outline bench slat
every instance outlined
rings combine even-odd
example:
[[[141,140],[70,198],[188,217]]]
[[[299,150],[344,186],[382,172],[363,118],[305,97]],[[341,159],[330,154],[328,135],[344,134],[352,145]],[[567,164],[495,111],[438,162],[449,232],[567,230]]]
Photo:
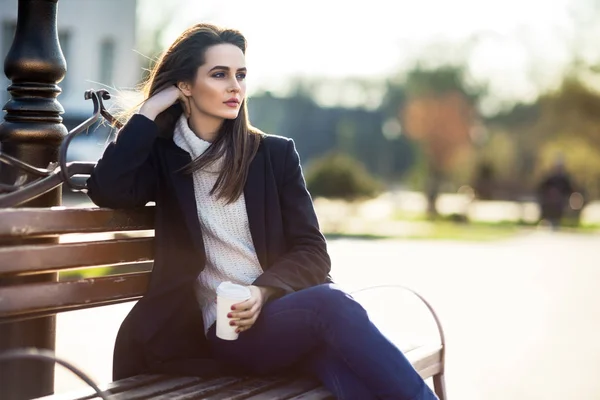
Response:
[[[172,379],[172,377],[165,375],[138,375],[115,382],[114,382],[100,389],[106,391],[112,395],[129,391],[142,387],[164,381]],[[86,400],[97,399],[95,392],[91,391],[94,393],[78,400]]]
[[[255,377],[242,381],[232,386],[228,386],[217,393],[204,397],[203,400],[241,400],[283,384],[289,382],[289,378],[277,377]]]
[[[262,400],[283,399],[287,399],[293,396],[296,396],[319,387],[320,385],[319,381],[308,379],[297,379],[286,382],[286,384],[246,398],[248,400]]]
[[[328,390],[323,387],[319,387],[304,393],[289,398],[288,400],[325,400],[336,399]]]
[[[0,287],[0,322],[11,320],[28,318],[60,312],[118,303],[138,299],[145,293],[149,282],[150,272],[137,273],[109,276],[98,278],[90,278],[73,281],[41,283],[18,286]]]
[[[428,366],[418,370],[420,376],[424,379],[430,378],[442,373],[443,369],[443,364],[441,363],[435,363]]]
[[[84,208],[78,209],[53,207],[55,208],[18,208],[0,209],[0,238],[16,238],[26,236],[33,236],[75,233],[89,233],[119,231],[146,230],[154,229],[154,206],[149,206],[138,209],[124,210],[117,210],[97,208]]]
[[[421,376],[424,379],[428,378],[442,372],[443,368],[442,356],[443,354],[443,347],[439,344],[433,344],[431,345],[425,345],[412,350],[409,352],[405,353],[406,357]]]
[[[206,396],[214,394],[228,386],[243,382],[246,379],[239,377],[222,377],[220,378],[216,378],[206,381],[172,392],[156,397],[156,400],[188,400],[201,398],[205,398]]]
[[[10,247],[0,247],[0,275],[7,274],[25,274],[54,271],[85,266],[92,266],[147,261],[153,259],[154,238],[149,236],[144,238],[121,239],[113,240],[81,243],[25,245]]]
[[[110,394],[114,394],[123,392],[164,380],[172,379],[172,377],[165,375],[154,375],[147,374],[143,375],[139,375],[106,384],[99,384],[98,386],[101,390]],[[93,389],[89,388],[85,388],[77,391],[71,391],[64,393],[60,393],[39,398],[36,400],[84,400],[99,399]]]
[[[165,381],[155,383],[124,392],[119,393],[110,397],[113,400],[134,400],[151,398],[153,399],[159,396],[176,390],[194,385],[202,379],[198,377],[175,377],[177,378],[172,378]]]
[[[426,367],[432,364],[441,360],[441,352],[442,348],[441,344],[426,344],[405,352],[405,356],[418,371],[422,367]]]

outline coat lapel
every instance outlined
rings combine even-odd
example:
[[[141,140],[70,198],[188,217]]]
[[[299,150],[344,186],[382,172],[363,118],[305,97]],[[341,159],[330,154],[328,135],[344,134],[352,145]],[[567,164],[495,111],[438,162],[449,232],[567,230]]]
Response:
[[[250,231],[257,256],[262,268],[266,270],[267,264],[266,239],[265,198],[266,165],[263,147],[261,146],[250,166],[246,183],[244,189],[244,195]]]
[[[172,183],[186,223],[192,237],[193,243],[200,252],[204,253],[204,246],[201,228],[198,216],[193,178],[192,174],[186,173],[180,170],[191,162],[191,156],[186,152],[178,147],[173,142],[165,148],[167,173]]]
[[[246,183],[244,187],[244,196],[251,235],[259,263],[265,269],[267,265],[266,231],[265,226],[266,222],[265,195],[266,165],[264,152],[262,145],[250,165]],[[172,182],[187,225],[195,245],[200,252],[205,252],[201,228],[198,215],[194,189],[193,176],[180,171],[184,167],[191,161],[190,155],[172,143],[165,148],[167,172]]]

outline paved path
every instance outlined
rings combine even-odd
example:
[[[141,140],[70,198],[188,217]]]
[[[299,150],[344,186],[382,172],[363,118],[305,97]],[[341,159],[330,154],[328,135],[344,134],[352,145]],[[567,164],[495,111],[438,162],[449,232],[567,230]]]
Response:
[[[570,235],[540,232],[504,241],[479,243],[419,241],[365,241],[337,240],[329,243],[334,265],[334,279],[350,292],[362,287],[386,284],[400,284],[412,287],[427,297],[439,312],[447,334],[447,383],[450,398],[458,400],[600,400],[600,340],[600,262],[597,258],[600,236]],[[100,309],[61,314],[58,321],[58,353],[80,366],[100,382],[110,380],[112,344],[118,325],[132,304],[126,304]],[[356,296],[371,302],[370,307],[377,307],[376,317],[391,329],[404,329],[420,317],[406,312],[406,296],[397,296],[397,291],[383,289],[378,292],[365,292]],[[57,391],[82,386],[60,369],[57,374]],[[414,331],[409,329],[406,340],[414,339]]]

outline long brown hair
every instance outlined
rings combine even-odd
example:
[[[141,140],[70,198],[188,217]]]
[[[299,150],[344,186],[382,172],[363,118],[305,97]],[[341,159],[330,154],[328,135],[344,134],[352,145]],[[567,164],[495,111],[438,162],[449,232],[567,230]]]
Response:
[[[238,199],[243,192],[250,164],[258,150],[262,132],[249,124],[246,99],[243,99],[238,115],[234,120],[226,119],[221,127],[217,138],[201,156],[193,160],[184,170],[189,173],[202,169],[219,159],[223,158],[222,168],[210,193],[231,203]],[[205,52],[211,46],[221,44],[231,44],[241,49],[245,55],[247,42],[243,35],[237,30],[221,28],[210,24],[197,24],[184,31],[161,56],[151,70],[148,79],[141,90],[145,99],[168,87],[181,82],[193,82],[198,68],[205,63]],[[181,104],[175,104],[157,116],[156,121],[162,136],[172,135],[176,122],[183,112]]]

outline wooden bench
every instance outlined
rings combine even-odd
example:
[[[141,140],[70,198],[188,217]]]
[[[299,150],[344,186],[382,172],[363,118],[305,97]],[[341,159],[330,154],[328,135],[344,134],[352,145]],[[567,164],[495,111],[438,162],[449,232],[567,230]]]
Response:
[[[109,305],[136,300],[144,295],[149,279],[153,256],[153,206],[125,211],[92,208],[84,209],[69,208],[12,208],[0,209],[0,282],[4,282],[0,288],[0,330],[2,323],[51,315],[67,311]],[[333,397],[316,382],[308,379],[277,376],[268,378],[223,376],[212,379],[155,375],[142,375],[101,386],[114,399],[324,399]],[[439,399],[446,400],[444,377],[444,338],[438,319],[429,305],[425,302],[437,324],[440,334],[440,342],[402,349],[422,378],[433,378],[434,387]],[[14,277],[89,268],[94,266],[110,266],[110,274],[81,279],[34,283],[23,283]],[[91,389],[83,392],[53,395],[46,399],[89,399],[98,398]]]

